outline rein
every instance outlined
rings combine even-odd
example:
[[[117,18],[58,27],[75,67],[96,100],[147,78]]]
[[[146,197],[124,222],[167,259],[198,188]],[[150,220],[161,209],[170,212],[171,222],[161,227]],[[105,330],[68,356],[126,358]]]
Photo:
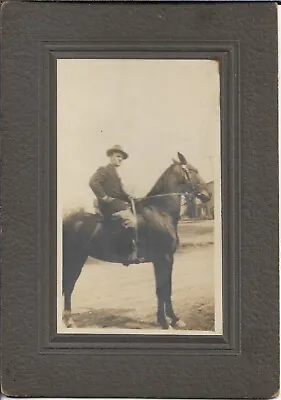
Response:
[[[185,196],[190,193],[186,192],[187,193],[176,192],[172,192],[174,193],[169,193],[154,195],[142,197],[137,197],[134,199],[138,200],[142,200],[152,198],[158,197],[173,196],[171,195]]]
[[[153,198],[169,196],[173,196],[175,195],[179,196],[183,196],[187,197],[187,194],[190,199],[191,195],[188,192],[184,193],[178,192],[172,192],[174,193],[169,193],[154,195],[143,197],[138,197],[134,199],[131,199],[132,209],[135,214],[135,203],[134,205],[135,200],[143,200]],[[188,200],[187,200],[183,203],[183,207],[184,206],[187,204]]]

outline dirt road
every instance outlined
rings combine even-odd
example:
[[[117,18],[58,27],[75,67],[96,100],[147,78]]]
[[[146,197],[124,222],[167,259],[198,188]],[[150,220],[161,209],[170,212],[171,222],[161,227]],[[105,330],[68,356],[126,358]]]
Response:
[[[117,264],[112,264],[100,262],[89,262],[85,266],[75,288],[72,299],[73,318],[78,328],[98,328],[155,329],[156,298],[153,268],[152,264],[133,265],[128,267]],[[182,246],[176,254],[173,273],[173,301],[175,310],[190,330],[214,330],[214,295],[213,252],[213,221],[203,221],[201,222],[181,224],[179,231]]]

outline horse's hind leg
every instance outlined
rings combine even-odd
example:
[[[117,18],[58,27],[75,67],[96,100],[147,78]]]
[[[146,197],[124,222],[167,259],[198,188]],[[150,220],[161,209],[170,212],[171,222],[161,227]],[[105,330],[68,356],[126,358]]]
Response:
[[[76,283],[81,273],[82,269],[87,257],[76,257],[67,263],[65,262],[63,266],[63,286],[64,302],[63,321],[66,327],[71,327],[75,326],[74,322],[72,318],[71,301],[72,294]]]

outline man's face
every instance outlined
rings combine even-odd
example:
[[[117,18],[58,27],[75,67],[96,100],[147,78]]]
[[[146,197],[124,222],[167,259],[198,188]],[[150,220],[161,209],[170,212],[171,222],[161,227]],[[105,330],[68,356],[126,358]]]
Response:
[[[118,152],[114,152],[111,156],[110,158],[110,162],[116,167],[119,167],[121,164],[124,158],[123,157],[122,153]]]

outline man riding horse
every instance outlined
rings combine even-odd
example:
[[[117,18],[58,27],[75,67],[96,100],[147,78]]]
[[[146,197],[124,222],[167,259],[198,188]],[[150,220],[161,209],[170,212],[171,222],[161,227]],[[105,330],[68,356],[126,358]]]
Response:
[[[132,198],[124,189],[119,175],[117,170],[124,160],[128,159],[128,154],[118,145],[116,145],[108,149],[106,153],[110,160],[108,165],[100,167],[92,176],[89,183],[90,187],[97,198],[100,210],[103,216],[111,218],[113,220],[119,220],[123,226],[127,229],[130,234],[132,245],[131,253],[128,258],[128,264],[140,262],[137,252],[137,245],[135,239],[135,232],[137,221],[136,217],[131,210],[131,204]]]
[[[180,318],[173,309],[172,294],[172,274],[174,262],[174,256],[179,244],[177,231],[181,208],[181,197],[187,193],[198,198],[204,202],[209,201],[211,196],[205,183],[200,176],[197,169],[190,165],[182,154],[178,152],[178,159],[168,166],[145,197],[138,199],[136,206],[138,218],[137,232],[133,232],[136,226],[135,207],[132,207],[134,212],[130,210],[130,196],[125,192],[117,172],[118,167],[129,155],[119,146],[115,146],[107,151],[110,161],[109,165],[99,168],[90,180],[90,185],[97,198],[105,220],[101,221],[99,215],[81,211],[75,212],[65,218],[63,222],[63,270],[62,285],[64,300],[63,320],[66,326],[73,326],[71,306],[71,301],[73,290],[88,257],[108,262],[129,265],[128,256],[130,252],[131,263],[135,263],[136,253],[136,243],[143,263],[152,263],[154,268],[157,300],[157,323],[164,329],[171,327],[182,327]],[[127,229],[122,227],[122,231],[115,225],[114,218],[118,219]],[[133,233],[138,234],[135,242],[131,253],[131,244],[134,237]],[[121,226],[119,221],[117,225]]]

